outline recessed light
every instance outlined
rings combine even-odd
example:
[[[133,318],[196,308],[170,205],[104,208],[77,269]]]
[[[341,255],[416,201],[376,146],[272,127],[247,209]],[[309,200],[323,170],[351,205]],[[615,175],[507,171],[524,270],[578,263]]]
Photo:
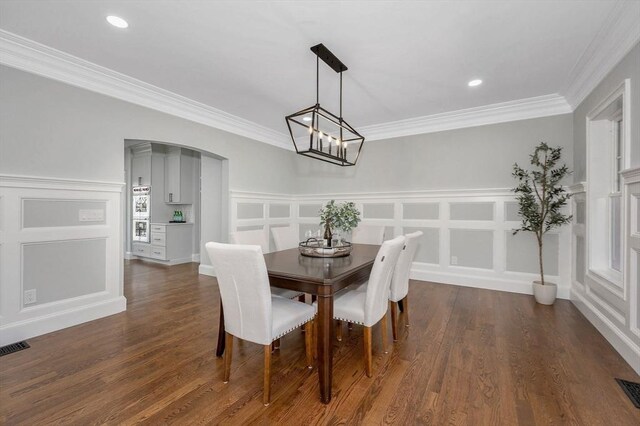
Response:
[[[473,87],[478,86],[482,84],[482,80],[478,79],[475,79],[470,81],[469,80],[468,85],[469,87]]]
[[[306,116],[302,119],[304,120],[302,121],[309,122],[312,120],[311,117]]]
[[[128,27],[128,22],[123,19],[117,16],[111,15],[106,17],[106,20],[112,25],[118,28],[119,28],[123,29]]]

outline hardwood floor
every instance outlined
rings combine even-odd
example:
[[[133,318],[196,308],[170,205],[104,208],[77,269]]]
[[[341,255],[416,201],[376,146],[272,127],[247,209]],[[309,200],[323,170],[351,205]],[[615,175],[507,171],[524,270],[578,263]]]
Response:
[[[373,328],[373,378],[367,378],[363,367],[363,327],[344,328],[342,342],[335,342],[334,397],[329,405],[320,404],[317,371],[306,368],[303,332],[293,332],[282,339],[281,348],[272,355],[272,405],[262,405],[263,347],[236,340],[229,384],[223,384],[223,359],[214,357],[218,323],[218,291],[214,278],[197,275],[196,264],[167,267],[134,261],[126,262],[125,294],[128,300],[127,312],[28,340],[32,348],[0,358],[0,424],[200,424],[406,424],[512,425],[519,424],[640,425],[640,411],[633,406],[612,378],[640,379],[604,339],[568,301],[558,301],[554,307],[537,306],[530,296],[413,281],[410,288],[411,326],[405,328],[402,313],[399,318],[398,342],[388,344],[389,354],[383,354],[379,326]]]

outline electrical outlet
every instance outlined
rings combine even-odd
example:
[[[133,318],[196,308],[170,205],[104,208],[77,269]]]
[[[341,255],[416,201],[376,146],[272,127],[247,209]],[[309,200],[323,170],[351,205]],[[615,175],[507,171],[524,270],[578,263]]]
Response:
[[[24,293],[24,304],[26,305],[36,303],[37,300],[36,289],[33,289],[29,290],[25,290]]]
[[[100,209],[79,209],[79,222],[100,222],[104,221],[104,210]]]
[[[458,260],[457,256],[451,256],[451,265],[456,265],[458,264]]]

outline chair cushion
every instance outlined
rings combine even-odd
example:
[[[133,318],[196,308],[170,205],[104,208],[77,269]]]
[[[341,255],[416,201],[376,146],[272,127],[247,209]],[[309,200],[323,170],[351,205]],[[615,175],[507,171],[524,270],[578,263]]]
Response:
[[[356,291],[344,291],[337,294],[334,299],[334,319],[341,320],[364,325],[364,310],[365,306],[366,292]]]
[[[294,299],[304,294],[304,293],[293,290],[279,288],[275,287],[271,287],[271,292],[272,296],[277,296],[288,299]]]
[[[272,298],[272,339],[275,340],[310,321],[315,315],[316,310],[314,306],[285,298],[274,296]]]

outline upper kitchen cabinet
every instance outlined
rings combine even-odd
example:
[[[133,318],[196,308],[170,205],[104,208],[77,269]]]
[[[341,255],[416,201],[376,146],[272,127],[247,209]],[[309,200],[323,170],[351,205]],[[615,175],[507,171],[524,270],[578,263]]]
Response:
[[[134,186],[145,185],[143,186],[151,185],[152,173],[152,145],[149,143],[144,143],[132,147],[131,152],[132,152],[131,165],[131,184]]]
[[[165,159],[165,187],[164,202],[170,204],[193,204],[193,172],[196,160],[192,151],[175,147],[168,147]]]

